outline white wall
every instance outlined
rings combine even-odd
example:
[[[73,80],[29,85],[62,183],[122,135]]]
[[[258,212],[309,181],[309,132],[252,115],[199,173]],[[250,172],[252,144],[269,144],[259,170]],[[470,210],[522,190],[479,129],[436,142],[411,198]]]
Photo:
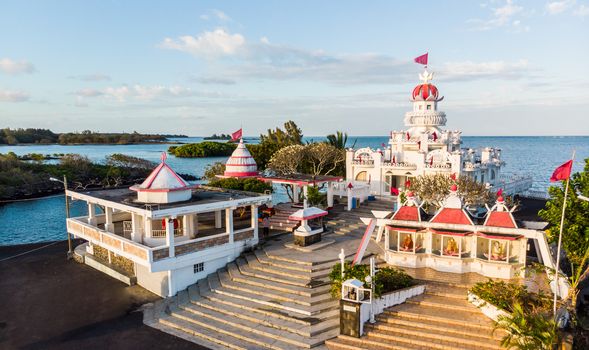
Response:
[[[144,288],[162,297],[166,297],[168,293],[168,277],[166,271],[160,272],[149,272],[149,268],[138,264],[135,264],[136,270],[137,283]]]

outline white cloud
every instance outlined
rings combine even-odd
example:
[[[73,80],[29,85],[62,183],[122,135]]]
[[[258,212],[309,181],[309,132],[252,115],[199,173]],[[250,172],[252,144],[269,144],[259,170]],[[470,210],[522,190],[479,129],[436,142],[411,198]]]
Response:
[[[209,58],[236,54],[245,44],[245,38],[240,34],[231,34],[222,29],[217,29],[213,31],[207,31],[196,37],[188,35],[179,37],[178,39],[166,38],[159,46],[166,49],[171,49],[190,53],[195,56]]]
[[[459,80],[481,78],[496,78],[507,79],[520,78],[528,69],[528,60],[520,60],[517,62],[513,63],[502,61],[481,62],[477,63],[470,61],[445,63],[439,74],[443,74],[445,80]]]
[[[22,102],[26,101],[30,99],[30,95],[26,92],[22,91],[0,90],[0,102]]]
[[[513,0],[506,0],[501,7],[490,8],[491,13],[489,19],[470,19],[466,22],[472,24],[474,30],[479,30],[483,31],[501,27],[516,27],[516,31],[521,31],[521,20],[514,18],[523,12],[524,8],[514,3]],[[526,29],[526,26],[522,27]],[[529,32],[529,27],[527,27],[527,28]]]
[[[92,98],[101,97],[116,100],[120,102],[125,102],[130,100],[147,102],[157,100],[162,100],[168,98],[191,97],[206,97],[215,98],[221,95],[215,92],[209,92],[195,91],[189,88],[178,86],[173,86],[153,85],[151,86],[136,84],[132,86],[124,85],[107,87],[101,90],[89,88],[77,90],[74,94],[79,102],[86,98]]]
[[[0,60],[0,71],[11,75],[27,73],[29,74],[35,72],[35,66],[29,62],[25,61],[15,61],[8,58],[4,58]]]
[[[545,7],[547,12],[552,15],[558,14],[561,13],[570,8],[574,5],[576,1],[574,0],[565,0],[561,1],[555,1],[547,3]]]
[[[203,20],[207,21],[214,18],[220,21],[224,21],[227,22],[232,20],[227,14],[220,10],[216,9],[212,9],[207,11],[199,17]]]
[[[582,4],[573,12],[574,15],[582,17],[589,16],[589,6]]]
[[[79,97],[96,97],[104,94],[100,91],[96,89],[88,88],[84,88],[86,89],[81,89],[75,92],[75,96],[76,95]]]
[[[99,73],[95,73],[93,74],[81,75],[71,76],[68,78],[72,79],[84,81],[110,81],[111,79],[112,78],[108,75]]]

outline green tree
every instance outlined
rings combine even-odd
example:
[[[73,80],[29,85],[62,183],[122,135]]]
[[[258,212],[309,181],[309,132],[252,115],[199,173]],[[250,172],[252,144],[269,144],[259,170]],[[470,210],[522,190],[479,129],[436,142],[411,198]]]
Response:
[[[346,149],[346,145],[348,140],[348,134],[340,131],[337,131],[336,134],[331,134],[326,136],[327,140],[326,143],[327,143],[339,149]],[[356,143],[356,139],[351,147],[353,148]]]
[[[210,181],[217,179],[216,175],[223,175],[226,167],[224,162],[215,162],[214,163],[207,165],[204,171],[204,175],[203,176],[205,180]]]
[[[484,184],[478,182],[467,176],[460,176],[456,181],[446,174],[436,174],[419,176],[411,180],[410,188],[420,199],[437,208],[441,207],[443,200],[449,195],[452,184],[458,185],[458,194],[463,197],[466,204],[473,205],[482,205],[489,202],[491,198],[491,194]]]
[[[303,135],[301,129],[293,121],[289,121],[284,124],[284,131],[280,128],[270,129],[269,128],[266,135],[260,135],[260,143],[246,146],[254,158],[260,170],[265,170],[272,157],[278,150],[291,145],[303,145],[302,139]]]
[[[506,334],[501,341],[502,346],[509,349],[513,348],[521,350],[551,350],[558,341],[558,334],[555,322],[550,316],[537,312],[531,312],[524,310],[521,304],[517,303],[513,305],[513,310],[511,314],[506,316],[499,316],[498,320],[493,328],[505,330]]]

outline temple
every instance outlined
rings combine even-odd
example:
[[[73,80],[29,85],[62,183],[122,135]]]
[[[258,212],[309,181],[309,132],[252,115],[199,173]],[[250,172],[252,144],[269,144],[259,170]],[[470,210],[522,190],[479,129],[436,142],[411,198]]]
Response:
[[[88,242],[77,249],[84,249],[86,263],[123,281],[126,276],[133,276],[136,283],[160,296],[172,296],[234,260],[245,250],[258,244],[258,207],[271,201],[271,196],[190,185],[167,164],[164,153],[161,162],[141,184],[125,189],[116,189],[81,191],[68,190],[66,194],[73,199],[87,202],[87,215],[67,219],[68,232]]]
[[[395,196],[405,189],[412,178],[419,176],[439,173],[458,176],[465,175],[489,186],[502,187],[507,194],[521,193],[531,187],[531,178],[501,178],[503,162],[501,158],[501,149],[486,147],[480,150],[462,148],[461,132],[442,129],[447,123],[446,114],[438,109],[438,103],[443,100],[437,87],[431,83],[434,74],[426,70],[418,77],[423,81],[412,90],[411,99],[414,108],[405,114],[404,122],[406,130],[392,131],[387,145],[382,144],[382,148],[374,149],[368,147],[357,149],[348,149],[346,153],[346,180],[357,188],[368,187],[371,194],[379,196]]]

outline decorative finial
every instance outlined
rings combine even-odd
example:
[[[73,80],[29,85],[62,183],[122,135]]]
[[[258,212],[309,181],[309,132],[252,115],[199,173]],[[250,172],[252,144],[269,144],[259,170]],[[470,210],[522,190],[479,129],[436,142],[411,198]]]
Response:
[[[420,79],[421,80],[426,84],[431,80],[433,79],[433,72],[431,73],[428,72],[426,68],[423,73],[418,75]]]
[[[164,163],[165,163],[167,158],[167,154],[166,152],[162,152],[161,155],[161,162]]]

